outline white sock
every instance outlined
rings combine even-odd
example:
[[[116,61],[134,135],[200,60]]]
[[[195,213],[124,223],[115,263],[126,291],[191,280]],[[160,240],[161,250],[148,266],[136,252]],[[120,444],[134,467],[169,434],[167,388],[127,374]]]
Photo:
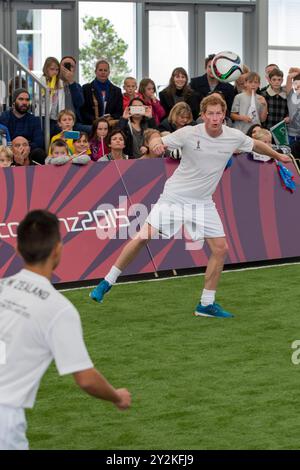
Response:
[[[122,271],[118,268],[116,266],[112,266],[112,267],[109,272],[105,277],[105,279],[109,284],[114,285],[116,282],[118,278]]]
[[[214,303],[216,291],[215,290],[211,290],[203,289],[203,290],[201,298],[201,305],[203,306],[207,306]]]

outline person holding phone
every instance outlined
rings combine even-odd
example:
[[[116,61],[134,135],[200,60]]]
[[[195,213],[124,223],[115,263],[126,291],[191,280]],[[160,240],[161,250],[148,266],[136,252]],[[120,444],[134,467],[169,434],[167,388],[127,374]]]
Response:
[[[149,78],[145,78],[140,81],[139,87],[139,92],[140,96],[143,100],[147,106],[151,106],[152,110],[152,115],[155,120],[157,126],[158,126],[166,114],[166,113],[159,100],[156,96],[156,87],[154,81]]]
[[[81,131],[90,132],[91,126],[87,125],[85,122],[81,112],[81,108],[84,104],[84,98],[82,88],[80,84],[75,81],[76,65],[76,61],[74,57],[70,56],[65,56],[61,59],[60,66],[60,77],[63,82],[64,88],[64,97],[65,101],[64,106],[65,109],[70,109],[75,115],[76,119],[75,130]]]
[[[152,116],[152,109],[150,106],[146,106],[144,102],[141,98],[133,98],[130,102],[128,107],[124,110],[123,116],[120,119],[119,126],[124,132],[126,136],[126,142],[125,153],[131,158],[140,158],[142,155],[141,147],[143,146],[143,134],[146,128],[156,128],[156,124],[154,119]]]
[[[49,150],[48,155],[51,155],[51,144],[57,140],[60,139],[64,140],[67,144],[69,151],[70,155],[72,155],[76,152],[73,144],[73,140],[79,138],[80,132],[78,131],[72,131],[75,123],[75,115],[73,111],[68,109],[64,109],[59,113],[58,118],[58,125],[62,131],[52,137]]]

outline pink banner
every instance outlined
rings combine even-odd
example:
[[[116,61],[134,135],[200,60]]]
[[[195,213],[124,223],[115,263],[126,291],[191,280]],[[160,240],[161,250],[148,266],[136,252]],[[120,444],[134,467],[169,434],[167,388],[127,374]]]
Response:
[[[62,262],[55,273],[54,282],[58,283],[102,278],[114,262],[129,238],[133,237],[163,190],[165,181],[178,166],[174,161],[158,159],[150,160],[91,163],[83,167],[68,165],[61,167],[34,167],[1,169],[0,176],[2,195],[0,206],[0,276],[4,277],[16,272],[22,264],[15,251],[17,225],[30,209],[45,208],[55,213],[61,221],[61,229],[64,245]],[[225,172],[214,198],[222,219],[230,248],[227,263],[236,263],[299,256],[300,223],[297,215],[300,202],[299,186],[293,195],[282,188],[275,165],[271,163],[255,162],[245,156],[235,157],[233,167]],[[145,273],[162,270],[186,268],[206,265],[209,254],[207,246],[200,250],[191,248],[184,239],[152,240],[123,274]],[[292,165],[288,165],[295,175],[297,186],[300,182]]]

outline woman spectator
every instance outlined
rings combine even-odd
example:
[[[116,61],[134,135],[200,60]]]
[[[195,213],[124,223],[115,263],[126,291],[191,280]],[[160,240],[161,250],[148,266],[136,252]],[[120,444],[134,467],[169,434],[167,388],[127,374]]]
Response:
[[[152,116],[152,110],[150,106],[146,106],[144,102],[141,98],[134,98],[129,102],[129,107],[125,108],[123,115],[120,119],[119,126],[124,132],[126,136],[126,144],[125,153],[129,155],[129,158],[140,158],[142,155],[141,148],[143,145],[143,134],[145,129],[150,128],[156,128],[155,120]]]
[[[106,142],[107,137],[109,133],[109,123],[106,118],[97,118],[93,123],[90,137],[89,141],[91,152],[91,157],[93,161],[97,161],[101,157],[105,155],[109,152],[109,149]]]
[[[156,96],[156,87],[154,81],[149,78],[143,78],[140,83],[138,91],[141,97],[147,106],[151,106],[152,110],[152,115],[155,120],[157,126],[159,125],[166,113],[160,102]]]
[[[163,90],[159,93],[160,102],[166,112],[166,116],[168,116],[171,110],[176,103],[183,101],[187,103],[191,108],[194,120],[195,118],[196,120],[199,114],[200,102],[204,96],[199,96],[199,94],[192,90],[188,83],[188,77],[187,73],[184,68],[178,67],[173,70],[169,83],[168,87]]]
[[[126,137],[122,130],[115,127],[109,135],[107,141],[110,152],[99,159],[98,162],[104,161],[128,159],[128,154],[127,156],[124,152]]]
[[[187,125],[194,125],[197,123],[193,119],[192,111],[190,107],[187,103],[183,102],[178,102],[180,103],[175,104],[171,110],[169,116],[162,121],[159,127],[159,132],[166,132],[171,133]]]

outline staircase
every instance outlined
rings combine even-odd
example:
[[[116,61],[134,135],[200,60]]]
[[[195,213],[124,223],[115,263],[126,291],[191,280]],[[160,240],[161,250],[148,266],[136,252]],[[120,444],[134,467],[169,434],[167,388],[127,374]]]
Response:
[[[32,111],[36,116],[40,116],[41,121],[43,121],[42,106],[44,109],[44,122],[41,123],[44,130],[45,144],[45,148],[47,152],[50,139],[50,124],[49,111],[50,97],[48,88],[26,67],[0,43],[0,113],[5,110],[9,109],[11,106],[11,98],[15,90],[16,89],[21,87],[27,89],[30,94],[31,100],[31,107]]]

